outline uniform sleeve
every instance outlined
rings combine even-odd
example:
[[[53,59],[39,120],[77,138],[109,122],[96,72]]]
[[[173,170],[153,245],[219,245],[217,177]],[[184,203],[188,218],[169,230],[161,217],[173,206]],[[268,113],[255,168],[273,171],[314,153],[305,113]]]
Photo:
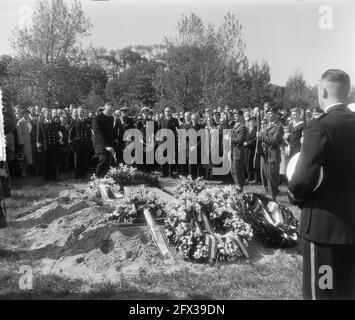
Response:
[[[232,131],[232,137],[231,139],[232,143],[239,144],[243,144],[246,140],[247,134],[247,130],[245,126],[243,126],[237,133],[233,133],[236,131]]]
[[[278,147],[283,142],[283,138],[284,132],[282,125],[278,125],[276,130],[275,130],[274,134],[270,136],[266,134],[265,133],[261,135],[261,141],[272,147]]]
[[[320,168],[323,164],[323,161],[326,148],[326,135],[318,121],[311,121],[304,130],[304,141],[301,147],[299,160],[297,162],[293,177],[289,184],[289,190],[294,198],[302,201],[306,201],[312,193],[317,183],[319,176]]]

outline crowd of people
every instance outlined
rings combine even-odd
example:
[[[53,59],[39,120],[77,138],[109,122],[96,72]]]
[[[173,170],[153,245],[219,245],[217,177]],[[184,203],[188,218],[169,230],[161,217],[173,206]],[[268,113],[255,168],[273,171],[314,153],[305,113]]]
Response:
[[[287,160],[300,149],[304,122],[319,116],[322,112],[320,108],[310,109],[294,108],[289,111],[272,108],[267,101],[263,107],[236,109],[228,107],[212,109],[207,108],[201,112],[183,112],[175,113],[168,107],[161,113],[155,113],[148,107],[142,107],[140,114],[130,116],[130,108],[127,106],[117,109],[110,103],[97,109],[94,114],[83,107],[71,105],[64,109],[56,109],[42,108],[38,106],[26,108],[17,105],[14,110],[17,121],[17,129],[7,135],[7,159],[10,175],[26,178],[30,175],[41,175],[48,180],[57,180],[59,174],[73,172],[76,179],[86,179],[90,167],[95,168],[97,177],[103,177],[113,162],[111,155],[105,148],[110,147],[114,152],[118,163],[123,162],[123,151],[129,142],[122,140],[127,129],[135,128],[141,131],[145,140],[145,136],[147,121],[153,121],[154,133],[163,128],[171,129],[177,137],[177,129],[192,129],[198,131],[203,127],[207,130],[220,129],[219,152],[223,152],[223,129],[232,129],[232,162],[230,175],[219,177],[224,180],[232,179],[241,191],[245,184],[262,182],[270,196],[274,199],[278,192],[278,187],[284,176]],[[198,138],[196,145],[198,157],[197,163],[190,163],[187,157],[187,164],[165,165],[149,164],[137,165],[141,170],[149,172],[160,170],[163,176],[191,175],[194,179],[199,176],[211,179],[213,163],[202,164],[200,154],[201,142]],[[176,146],[176,154],[179,152]]]

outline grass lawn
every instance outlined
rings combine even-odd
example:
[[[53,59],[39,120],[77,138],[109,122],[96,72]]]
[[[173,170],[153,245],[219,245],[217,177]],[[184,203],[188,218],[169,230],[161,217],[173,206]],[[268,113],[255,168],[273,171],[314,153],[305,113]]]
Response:
[[[19,289],[20,267],[24,265],[32,266],[37,264],[36,257],[32,258],[19,252],[2,250],[2,244],[21,241],[21,232],[10,221],[8,229],[0,230],[0,298],[15,299],[149,299],[294,299],[302,299],[301,290],[302,260],[297,248],[287,249],[279,249],[265,248],[257,243],[253,243],[250,249],[251,261],[228,264],[218,264],[213,267],[191,263],[187,263],[167,273],[156,274],[148,271],[143,271],[133,276],[122,274],[121,278],[114,282],[93,283],[65,278],[58,275],[45,275],[35,272],[33,282],[34,286],[32,291],[24,291]],[[62,190],[71,189],[75,186],[84,186],[86,182],[73,180],[65,176],[61,181],[50,184],[46,183],[40,178],[14,180],[12,186],[13,199],[6,199],[9,219],[15,218],[23,208],[31,206],[34,201],[56,197]],[[289,205],[286,195],[286,188],[281,186],[281,191],[278,201],[283,204],[288,205],[295,215],[299,216],[299,210]],[[260,186],[247,186],[244,192],[264,192]],[[173,186],[176,180],[163,180],[163,184]]]

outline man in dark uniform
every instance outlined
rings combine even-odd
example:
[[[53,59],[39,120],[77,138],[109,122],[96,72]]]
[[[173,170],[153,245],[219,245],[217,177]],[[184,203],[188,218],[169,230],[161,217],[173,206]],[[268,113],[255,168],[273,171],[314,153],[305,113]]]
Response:
[[[279,116],[277,108],[271,108],[266,111],[266,115],[268,120],[268,124],[265,130],[257,133],[257,137],[261,142],[263,146],[263,154],[260,159],[261,175],[262,182],[269,196],[275,201],[277,195],[279,191],[279,176],[281,157],[281,153],[280,146],[283,141],[284,131],[282,124],[279,120]]]
[[[235,123],[231,134],[232,156],[231,173],[235,183],[240,192],[242,193],[245,182],[245,149],[244,144],[247,138],[247,130],[243,114],[243,111],[239,110],[235,117]]]
[[[142,132],[143,138],[143,164],[138,166],[142,171],[149,172],[153,171],[154,167],[154,163],[150,164],[147,164],[147,157],[146,153],[148,149],[149,150],[155,155],[154,153],[155,145],[155,135],[158,130],[158,123],[155,121],[151,119],[151,110],[147,107],[143,107],[141,110],[141,119],[137,121],[137,129]],[[147,139],[151,137],[146,137],[146,133],[147,125],[149,122],[153,124],[152,125],[154,136],[152,137],[152,141]]]
[[[75,179],[85,179],[88,171],[89,157],[91,146],[91,140],[92,136],[91,127],[90,123],[84,118],[84,111],[82,107],[78,107],[78,114],[79,118],[71,123],[69,130],[69,142],[73,151],[74,157]]]
[[[45,178],[46,176],[48,162],[47,159],[47,141],[48,129],[52,121],[52,114],[51,110],[47,109],[46,109],[44,113],[44,122],[40,123],[38,123],[36,135],[36,141],[39,163],[39,165],[41,169],[41,172]]]
[[[46,164],[44,175],[46,180],[57,180],[58,176],[59,163],[60,155],[60,148],[65,145],[65,139],[67,138],[65,135],[65,128],[61,125],[59,116],[54,116],[52,120],[47,120],[49,121],[45,127],[43,127],[43,131],[41,131],[40,135],[45,135],[42,138],[42,146],[45,154]]]
[[[105,176],[109,170],[111,157],[114,155],[114,119],[113,117],[114,107],[112,103],[108,102],[105,106],[103,112],[95,116],[93,120],[93,143],[95,151],[95,156],[98,160],[96,171],[96,175],[99,179]]]
[[[316,119],[309,121],[304,131],[304,139],[301,147],[299,159],[289,186],[291,200],[302,208],[300,223],[300,233],[303,238],[303,293],[305,299],[355,299],[355,133],[355,114],[350,111],[346,105],[350,84],[350,77],[343,71],[335,69],[329,69],[323,74],[318,85],[319,104],[325,114]],[[321,166],[323,170],[323,180],[317,189]]]
[[[178,120],[172,116],[171,110],[168,106],[167,108],[165,108],[163,117],[160,119],[159,126],[159,130],[162,129],[170,129],[174,133],[175,141],[175,159],[177,160],[178,153],[177,155],[178,148],[177,141],[179,125]],[[163,177],[172,176],[173,172],[173,165],[169,164],[165,163],[167,164],[162,165],[162,171]],[[177,163],[177,161],[174,162]]]

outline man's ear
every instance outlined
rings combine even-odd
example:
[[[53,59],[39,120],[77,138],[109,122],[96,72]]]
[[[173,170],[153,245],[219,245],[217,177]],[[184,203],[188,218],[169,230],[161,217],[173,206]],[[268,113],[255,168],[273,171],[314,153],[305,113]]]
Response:
[[[324,88],[322,90],[322,95],[323,99],[328,99],[329,95],[327,90],[328,89]]]

